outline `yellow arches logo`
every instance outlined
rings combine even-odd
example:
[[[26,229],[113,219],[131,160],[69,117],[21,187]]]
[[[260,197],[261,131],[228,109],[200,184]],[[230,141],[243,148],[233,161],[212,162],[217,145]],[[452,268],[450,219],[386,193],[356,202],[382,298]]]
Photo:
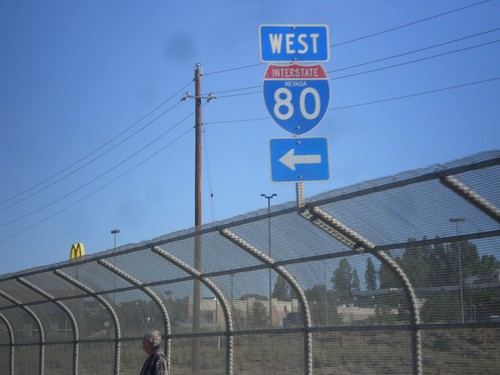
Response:
[[[85,255],[84,246],[84,244],[82,243],[74,243],[71,248],[70,256],[70,260],[72,260],[81,257]]]

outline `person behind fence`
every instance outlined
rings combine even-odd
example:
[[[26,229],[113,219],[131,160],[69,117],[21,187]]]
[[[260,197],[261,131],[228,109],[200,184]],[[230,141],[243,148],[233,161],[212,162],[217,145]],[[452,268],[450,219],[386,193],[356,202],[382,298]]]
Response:
[[[145,334],[143,341],[143,349],[148,356],[141,370],[140,375],[168,375],[168,366],[166,358],[164,352],[160,349],[161,339],[161,335],[159,331],[150,331]]]

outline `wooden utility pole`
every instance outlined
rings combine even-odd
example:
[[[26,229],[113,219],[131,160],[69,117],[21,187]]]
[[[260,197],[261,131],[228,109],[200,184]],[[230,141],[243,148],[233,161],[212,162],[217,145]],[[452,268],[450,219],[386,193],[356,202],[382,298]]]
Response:
[[[202,69],[200,64],[196,64],[194,76],[195,88],[195,233],[201,229],[202,221],[202,102],[201,85]],[[198,279],[194,279],[193,296],[193,333],[200,333],[200,303],[201,299],[200,282]],[[200,364],[201,360],[200,355],[200,337],[196,336],[193,342],[193,351],[192,366],[193,374],[200,375]],[[196,233],[195,238],[194,261],[194,268],[201,273],[201,237]]]
[[[212,92],[206,97],[202,97],[201,86],[202,69],[201,64],[196,64],[194,73],[195,91],[194,97],[188,92],[185,93],[182,99],[195,98],[195,226],[194,249],[194,268],[201,273],[201,263],[202,241],[200,232],[202,224],[202,100],[205,99],[209,102],[217,98]],[[192,333],[200,333],[200,323],[201,284],[198,279],[194,279],[193,282]],[[192,346],[192,373],[196,375],[200,374],[201,353],[200,346],[201,340],[199,336],[195,335]]]

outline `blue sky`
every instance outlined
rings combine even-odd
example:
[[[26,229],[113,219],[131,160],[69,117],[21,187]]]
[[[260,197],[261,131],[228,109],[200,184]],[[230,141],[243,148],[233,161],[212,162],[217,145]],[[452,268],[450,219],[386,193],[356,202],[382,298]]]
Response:
[[[260,24],[324,24],[329,25],[330,61],[323,64],[330,81],[330,104],[324,120],[306,136],[329,137],[331,180],[306,183],[304,187],[306,198],[324,191],[497,148],[500,143],[500,30],[500,3],[495,1],[255,1],[14,1],[0,1],[0,235],[0,275],[66,260],[73,242],[83,242],[88,254],[113,248],[112,229],[120,229],[116,243],[122,246],[194,226],[194,101],[180,101],[185,90],[194,93],[193,73],[196,62],[203,64],[202,93],[215,93],[218,98],[204,106],[203,223],[224,219],[268,206],[261,194],[277,193],[273,205],[295,200],[295,184],[270,181],[269,139],[292,136],[272,121],[263,101],[262,84],[267,65],[260,62],[258,29]]]

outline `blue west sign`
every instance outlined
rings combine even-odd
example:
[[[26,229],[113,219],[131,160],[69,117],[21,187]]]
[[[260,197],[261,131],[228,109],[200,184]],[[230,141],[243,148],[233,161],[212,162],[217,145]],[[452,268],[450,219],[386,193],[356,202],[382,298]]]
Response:
[[[266,62],[325,62],[329,60],[329,51],[328,26],[324,25],[261,25],[259,29],[260,47],[261,61]]]

